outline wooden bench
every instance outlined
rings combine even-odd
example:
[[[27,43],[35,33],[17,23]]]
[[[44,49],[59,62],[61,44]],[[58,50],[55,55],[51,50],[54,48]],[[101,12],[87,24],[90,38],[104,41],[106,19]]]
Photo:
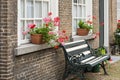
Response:
[[[74,73],[80,76],[80,80],[85,80],[84,74],[86,69],[89,70],[90,70],[95,66],[99,64],[100,64],[104,71],[104,74],[107,74],[104,63],[104,61],[110,58],[110,56],[108,55],[96,56],[96,55],[93,49],[89,46],[88,42],[84,40],[79,40],[81,41],[77,41],[66,43],[64,44],[66,45],[62,45],[62,47],[64,51],[65,59],[65,71],[63,76],[63,80],[65,80],[65,78],[67,78],[69,74]]]

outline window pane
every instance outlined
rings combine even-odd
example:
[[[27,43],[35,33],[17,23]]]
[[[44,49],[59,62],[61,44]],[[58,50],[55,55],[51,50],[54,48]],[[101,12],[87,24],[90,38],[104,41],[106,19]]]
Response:
[[[31,20],[27,21],[26,22],[26,30],[25,28],[26,32],[28,29],[28,25],[33,23],[33,21]],[[26,39],[30,39],[30,35],[26,35],[25,37]]]
[[[74,0],[74,3],[77,3],[77,0]]]
[[[77,6],[75,4],[73,7],[73,16],[76,17],[77,17]]]
[[[21,31],[21,40],[24,40],[25,38],[24,31],[25,33],[25,22],[23,21],[21,21],[21,26],[19,27],[21,27],[20,31],[21,29],[20,33]]]
[[[21,0],[21,18],[24,18],[25,16],[25,0]]]
[[[117,2],[117,9],[120,9],[120,2]]]
[[[77,17],[82,17],[82,6],[80,4],[78,7],[77,15],[78,13]]]
[[[83,0],[83,4],[85,4],[86,0]]]
[[[73,24],[74,22],[73,27],[75,32],[76,32],[77,24],[77,19],[74,19],[74,20]]]
[[[87,7],[83,6],[83,17],[86,17],[86,8]]]
[[[81,4],[82,4],[82,0],[78,0],[78,3]],[[84,1],[85,0],[83,0],[83,1]]]
[[[33,0],[27,0],[27,18],[33,18]]]
[[[35,23],[37,27],[42,27],[42,20],[36,20]]]
[[[43,2],[43,17],[46,17],[48,15],[49,9],[50,8],[48,8],[49,6],[48,2]]]
[[[41,1],[35,1],[35,18],[41,18],[42,16],[42,5]]]

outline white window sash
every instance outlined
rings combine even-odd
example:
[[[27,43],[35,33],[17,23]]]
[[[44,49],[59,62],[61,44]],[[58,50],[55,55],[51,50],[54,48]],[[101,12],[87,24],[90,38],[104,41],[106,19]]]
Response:
[[[35,23],[39,21],[43,23],[43,18],[46,17],[48,16],[45,16],[43,17],[43,13],[44,15],[43,10],[44,6],[43,5],[44,2],[48,2],[48,12],[52,12],[53,13],[52,17],[55,17],[59,15],[58,12],[58,0],[33,0],[33,11],[35,12],[35,5],[35,1],[42,1],[42,17],[40,18],[35,18],[35,13],[34,13],[33,12],[33,17],[31,18],[27,18],[27,10],[26,12],[27,8],[27,5],[26,7],[27,2],[26,1],[28,0],[25,0],[25,4],[24,2],[25,6],[25,11],[24,12],[25,16],[24,17],[26,18],[22,18],[21,15],[21,0],[18,0],[18,21],[17,19],[18,25],[17,23],[18,29],[17,27],[18,35],[17,33],[18,39],[18,46],[20,46],[22,44],[28,43],[31,41],[29,39],[21,40],[22,37],[21,32],[22,34],[21,29],[21,23],[20,25],[21,21],[22,21],[26,22],[23,24],[27,26],[27,22],[29,21],[33,21],[33,23]],[[59,28],[55,29],[58,30],[58,29]]]
[[[76,19],[78,23],[79,19],[85,20],[88,20],[87,16],[89,15],[92,16],[92,0],[86,0],[86,3],[84,4],[78,3],[74,3],[73,1],[75,0],[72,0],[72,15],[73,15],[72,20],[72,36],[76,35],[76,30],[74,30],[74,20]],[[81,4],[82,8],[82,16],[77,17],[79,16],[75,17],[74,14],[74,5],[76,5],[77,7],[77,11],[80,11],[78,9],[78,5],[79,7]],[[85,10],[83,10],[83,6],[87,7],[86,8],[85,14],[83,11]],[[76,22],[76,26],[79,26],[77,24]],[[92,17],[89,19],[92,20]],[[82,1],[83,3],[83,0]],[[77,15],[78,15],[78,14],[77,13]],[[85,16],[84,17],[84,15],[85,15]]]

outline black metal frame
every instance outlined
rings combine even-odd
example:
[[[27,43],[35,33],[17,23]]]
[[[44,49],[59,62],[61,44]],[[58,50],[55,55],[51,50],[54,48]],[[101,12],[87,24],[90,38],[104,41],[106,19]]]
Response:
[[[74,62],[68,60],[68,56],[66,51],[64,47],[62,45],[63,49],[65,58],[65,68],[63,76],[63,80],[65,80],[69,75],[70,74],[75,74],[79,76],[80,78],[80,80],[85,80],[85,75],[84,74],[86,70],[88,67],[85,65],[75,65],[71,64]],[[108,74],[105,67],[104,61],[100,64],[104,71],[104,74],[107,75],[108,75]],[[91,52],[92,50],[94,54],[94,51],[90,46],[87,41],[85,42],[89,45],[88,46],[91,50]]]

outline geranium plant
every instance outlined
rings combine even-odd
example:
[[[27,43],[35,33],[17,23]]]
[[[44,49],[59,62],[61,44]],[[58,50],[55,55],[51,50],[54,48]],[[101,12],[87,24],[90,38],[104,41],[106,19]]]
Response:
[[[88,18],[89,19],[85,21],[79,20],[78,24],[79,28],[83,29],[87,29],[88,30],[93,29],[93,23],[90,18],[91,16],[89,14]],[[96,17],[94,16],[91,18],[96,19]]]
[[[60,31],[59,29],[58,31],[60,24],[60,18],[58,17],[52,18],[52,16],[51,18],[52,14],[50,11],[48,14],[48,17],[46,17],[43,19],[44,23],[43,22],[42,27],[36,27],[36,25],[34,24],[29,24],[28,26],[29,30],[27,32],[30,34],[42,34],[43,36],[43,40],[47,43],[53,47],[58,48],[59,44],[64,44],[64,42],[68,40],[68,36],[66,35],[66,31],[64,30]]]
[[[120,45],[120,20],[119,21],[118,19],[117,28],[114,35],[115,39],[115,43],[119,45]]]

